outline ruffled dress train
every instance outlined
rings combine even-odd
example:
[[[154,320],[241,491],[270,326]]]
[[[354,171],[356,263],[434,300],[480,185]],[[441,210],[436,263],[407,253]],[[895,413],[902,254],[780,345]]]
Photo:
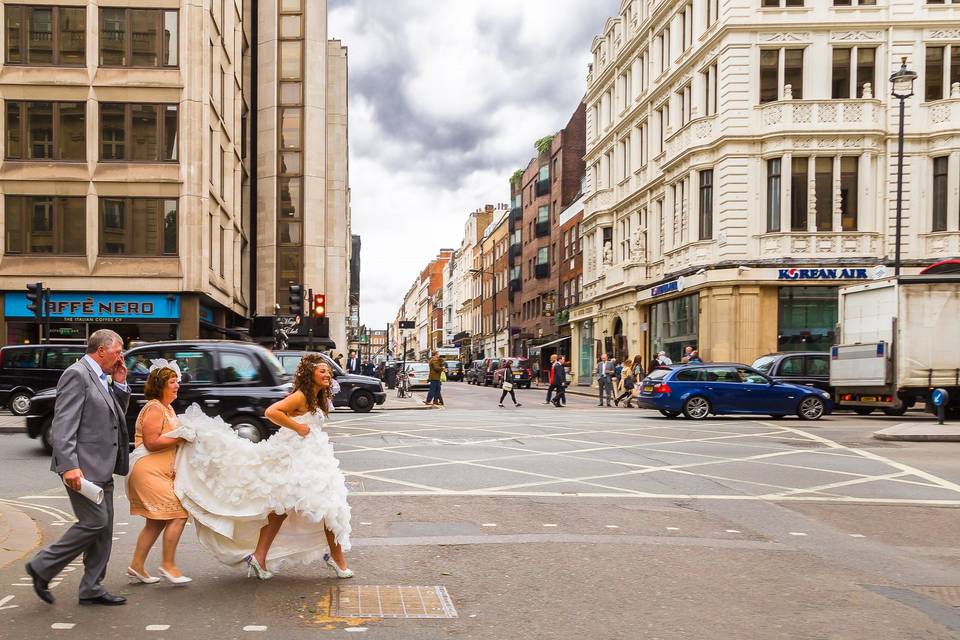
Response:
[[[295,419],[312,430],[304,438],[286,427],[266,440],[257,443],[241,438],[222,419],[207,416],[193,404],[179,419],[181,427],[167,435],[183,437],[189,441],[179,447],[175,468],[175,493],[193,520],[200,543],[225,564],[237,564],[255,549],[260,530],[271,512],[288,515],[267,556],[268,567],[272,570],[291,564],[307,564],[321,560],[327,549],[324,527],[329,528],[345,551],[350,549],[350,510],[344,478],[327,435],[322,429],[323,414],[306,414]]]

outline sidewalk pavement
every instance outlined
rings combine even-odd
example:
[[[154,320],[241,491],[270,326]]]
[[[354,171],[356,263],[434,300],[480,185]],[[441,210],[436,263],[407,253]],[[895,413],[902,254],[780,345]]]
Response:
[[[897,424],[874,433],[874,438],[880,440],[926,442],[960,442],[960,423],[955,422],[940,425],[932,418],[928,421],[921,421]]]
[[[0,569],[16,561],[24,556],[40,542],[40,534],[34,521],[20,510],[0,500]]]

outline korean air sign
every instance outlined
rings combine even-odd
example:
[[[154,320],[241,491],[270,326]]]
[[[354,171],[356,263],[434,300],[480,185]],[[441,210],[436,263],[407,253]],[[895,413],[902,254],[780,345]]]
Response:
[[[801,280],[807,281],[814,280],[838,280],[869,279],[868,268],[843,268],[809,269],[787,268],[778,270],[778,280],[796,281]]]

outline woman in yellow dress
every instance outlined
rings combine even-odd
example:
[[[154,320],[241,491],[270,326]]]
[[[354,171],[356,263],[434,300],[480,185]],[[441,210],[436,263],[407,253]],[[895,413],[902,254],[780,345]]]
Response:
[[[154,360],[144,386],[144,396],[148,401],[139,414],[136,422],[135,443],[137,448],[131,456],[131,469],[128,475],[127,490],[131,514],[146,517],[146,523],[138,538],[132,561],[126,572],[131,581],[147,584],[157,583],[160,579],[150,575],[145,568],[146,558],[158,537],[163,534],[162,561],[158,571],[170,584],[181,585],[190,582],[191,578],[183,575],[175,563],[176,548],[186,524],[188,515],[174,492],[174,467],[178,446],[183,440],[163,435],[178,427],[176,415],[171,404],[178,394],[180,373],[176,361]]]

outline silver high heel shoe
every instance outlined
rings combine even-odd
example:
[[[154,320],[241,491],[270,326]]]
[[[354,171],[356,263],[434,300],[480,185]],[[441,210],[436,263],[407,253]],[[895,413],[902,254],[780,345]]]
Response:
[[[159,567],[158,572],[170,583],[178,586],[186,584],[192,582],[192,578],[188,577],[184,575],[178,576],[174,576],[168,572],[163,568],[163,567]]]
[[[324,555],[324,559],[326,563],[335,570],[338,578],[345,579],[353,577],[355,573],[350,569],[341,569],[337,563],[332,558],[329,553]]]
[[[244,559],[248,566],[247,578],[248,578],[254,575],[261,580],[267,580],[273,578],[273,573],[261,567],[256,558],[251,554],[244,558]]]
[[[146,584],[154,584],[160,581],[160,578],[143,575],[134,570],[130,567],[127,568],[126,574],[130,583],[133,584],[139,583]]]

